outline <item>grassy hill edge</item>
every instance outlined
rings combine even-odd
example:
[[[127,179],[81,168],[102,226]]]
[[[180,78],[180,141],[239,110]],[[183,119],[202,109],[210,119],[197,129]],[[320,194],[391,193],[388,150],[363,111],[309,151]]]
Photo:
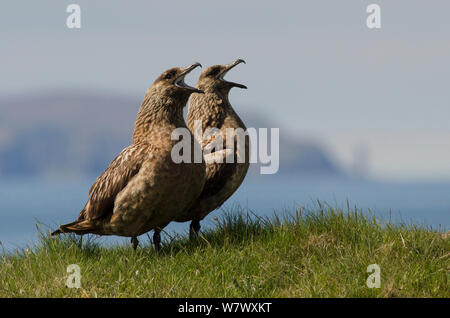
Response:
[[[300,210],[281,218],[276,215],[269,219],[243,213],[225,213],[218,219],[215,227],[205,230],[196,241],[191,242],[185,236],[168,239],[164,242],[162,252],[158,254],[149,243],[142,245],[135,254],[129,245],[108,247],[102,246],[90,237],[81,238],[71,235],[54,238],[43,232],[38,243],[31,248],[0,255],[0,296],[5,297],[450,297],[449,287],[450,269],[450,234],[416,225],[386,223],[357,209],[345,211],[320,205],[317,210],[307,212]],[[70,274],[66,270],[71,263],[80,267],[81,288],[68,288],[66,284]],[[380,271],[380,288],[369,288],[366,281],[373,272],[367,268],[372,264],[378,264]]]

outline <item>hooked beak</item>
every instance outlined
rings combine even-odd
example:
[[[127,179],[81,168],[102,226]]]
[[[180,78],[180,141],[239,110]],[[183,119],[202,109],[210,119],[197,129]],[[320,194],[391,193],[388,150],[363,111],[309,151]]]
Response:
[[[229,84],[232,87],[238,87],[243,89],[247,89],[247,86],[238,83],[227,81],[224,78],[224,77],[228,72],[230,70],[239,64],[243,63],[245,64],[246,62],[242,59],[237,59],[237,60],[227,65],[226,66],[224,70],[219,76],[219,79],[225,83]]]
[[[199,67],[203,67],[202,66],[201,64],[197,62],[186,68],[181,72],[175,80],[174,83],[177,87],[184,88],[197,93],[204,93],[203,91],[191,86],[190,86],[184,82],[184,80],[185,76],[191,72],[194,69],[199,66]]]

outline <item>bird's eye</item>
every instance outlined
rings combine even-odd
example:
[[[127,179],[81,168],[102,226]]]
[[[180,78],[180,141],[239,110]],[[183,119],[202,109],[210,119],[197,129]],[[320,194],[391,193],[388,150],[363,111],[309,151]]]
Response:
[[[215,68],[211,70],[208,74],[208,76],[216,76],[219,72],[219,68]]]
[[[167,73],[165,77],[163,78],[167,79],[170,79],[174,77],[175,76],[175,72],[174,71],[170,71],[172,72]]]

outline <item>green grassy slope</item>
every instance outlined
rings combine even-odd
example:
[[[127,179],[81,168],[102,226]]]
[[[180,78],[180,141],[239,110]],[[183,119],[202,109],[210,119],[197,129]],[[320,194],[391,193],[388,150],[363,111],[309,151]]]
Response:
[[[382,224],[373,217],[364,217],[360,211],[346,212],[327,207],[308,214],[297,212],[296,216],[280,219],[275,217],[270,220],[242,214],[225,214],[217,223],[215,228],[205,231],[197,241],[189,242],[187,238],[181,237],[165,242],[161,254],[156,253],[149,244],[143,246],[134,254],[130,246],[103,247],[85,238],[83,242],[73,236],[54,238],[43,235],[39,244],[30,249],[0,256],[0,296],[7,297],[450,297],[449,285],[450,259],[450,239],[448,234],[415,226]],[[66,271],[68,264],[79,264],[81,271],[81,288],[68,288],[65,283],[69,275]],[[369,275],[366,267],[371,264],[379,264],[381,271],[381,288],[367,288],[366,281]]]

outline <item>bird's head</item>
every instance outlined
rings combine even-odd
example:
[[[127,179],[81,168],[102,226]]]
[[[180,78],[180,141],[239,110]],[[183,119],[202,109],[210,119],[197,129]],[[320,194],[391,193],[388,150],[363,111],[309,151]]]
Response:
[[[192,87],[185,83],[185,76],[191,72],[194,69],[199,66],[201,67],[201,63],[195,63],[185,68],[176,67],[168,69],[159,76],[152,85],[150,89],[155,92],[161,96],[177,96],[183,98],[188,98],[193,92],[200,93],[204,92],[198,88]]]
[[[229,64],[225,65],[217,65],[211,66],[206,69],[202,72],[196,87],[203,91],[214,92],[218,91],[224,94],[228,94],[232,87],[237,87],[247,89],[245,85],[225,80],[224,77],[230,70],[236,66],[241,63],[245,63],[245,61],[241,59],[237,59],[237,60]]]

